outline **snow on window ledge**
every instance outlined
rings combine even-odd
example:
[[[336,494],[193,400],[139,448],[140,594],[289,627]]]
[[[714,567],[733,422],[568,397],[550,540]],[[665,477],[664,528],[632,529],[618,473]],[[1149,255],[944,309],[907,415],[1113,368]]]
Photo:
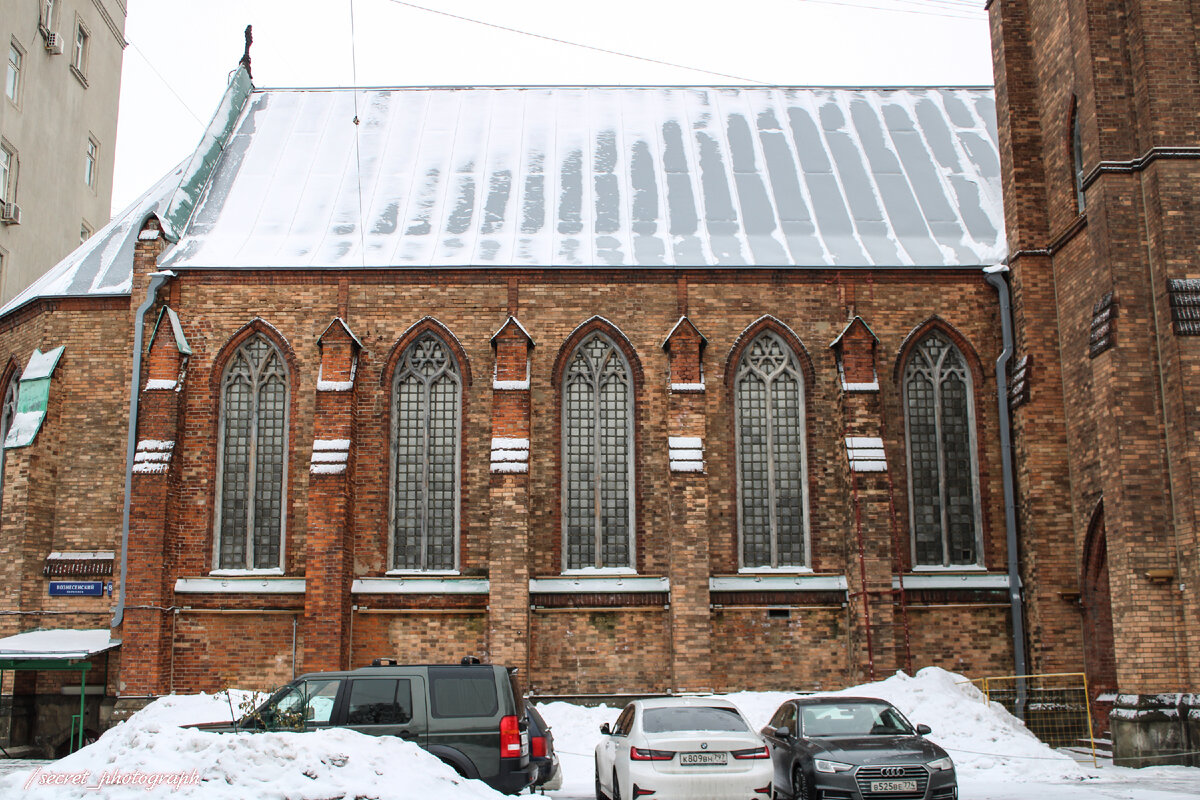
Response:
[[[211,570],[208,574],[212,577],[248,577],[271,576],[281,576],[285,573],[282,568],[277,567],[275,568],[245,569],[219,569]]]
[[[490,590],[490,581],[485,578],[465,578],[452,573],[437,577],[434,573],[409,572],[403,575],[388,573],[388,577],[360,578],[352,582],[351,593],[359,594],[488,594]]]
[[[317,392],[343,392],[352,391],[354,384],[353,380],[342,381],[317,380]]]
[[[530,390],[530,379],[523,380],[493,380],[493,390],[506,391]]]
[[[210,577],[190,578],[178,578],[175,584],[174,591],[181,594],[204,593],[237,594],[305,594],[306,582],[304,578],[283,578],[280,570],[222,570],[223,576],[217,576],[216,572],[210,573]]]
[[[926,571],[919,573],[906,573],[903,577],[904,589],[957,590],[1009,590],[1009,576],[1005,573],[988,573],[980,571],[973,573],[965,573],[961,571],[953,572],[946,570],[932,572]],[[900,577],[896,575],[893,579],[893,588],[900,588]]]
[[[178,383],[176,380],[154,379],[149,379],[145,385],[145,390],[176,390],[178,387]]]
[[[815,574],[809,568],[804,570],[742,571],[737,576],[714,576],[709,579],[709,591],[738,592],[789,591],[847,591],[848,585],[845,575],[837,574]]]
[[[700,393],[705,392],[706,386],[704,382],[696,383],[674,383],[670,384],[670,391],[677,393]]]
[[[981,565],[953,565],[949,566],[939,565],[918,565],[913,568],[912,573],[919,573],[923,572],[932,573],[985,573],[988,571],[986,567]]]
[[[880,390],[878,381],[856,383],[842,381],[842,387],[845,392],[876,392]]]
[[[640,576],[632,571],[621,568],[613,568],[605,570],[593,568],[586,570],[565,570],[561,576],[534,578],[529,581],[529,589],[530,593],[549,594],[626,593],[658,593],[669,592],[670,585],[668,577]]]

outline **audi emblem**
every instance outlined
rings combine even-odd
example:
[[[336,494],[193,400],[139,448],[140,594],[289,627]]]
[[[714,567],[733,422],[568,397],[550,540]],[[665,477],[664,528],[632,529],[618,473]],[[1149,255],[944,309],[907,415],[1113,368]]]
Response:
[[[903,777],[905,773],[905,769],[902,767],[883,767],[880,771],[881,777],[892,778],[896,778]]]

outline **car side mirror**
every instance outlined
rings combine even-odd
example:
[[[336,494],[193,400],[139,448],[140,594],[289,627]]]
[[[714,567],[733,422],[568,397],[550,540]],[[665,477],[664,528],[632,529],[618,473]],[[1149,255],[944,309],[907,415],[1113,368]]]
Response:
[[[611,735],[610,727],[608,723],[605,723],[600,726],[600,732],[604,735]]]
[[[916,728],[918,735],[924,736],[930,734],[933,730],[927,725],[923,724],[919,724]]]
[[[791,734],[790,729],[786,726],[782,726],[775,729],[775,735],[777,738],[784,739],[790,738]]]

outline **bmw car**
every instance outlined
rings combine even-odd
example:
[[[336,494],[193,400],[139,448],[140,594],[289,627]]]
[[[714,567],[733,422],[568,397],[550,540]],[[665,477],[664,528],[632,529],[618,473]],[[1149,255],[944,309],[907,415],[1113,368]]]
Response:
[[[781,705],[762,732],[771,749],[777,798],[808,800],[957,800],[957,781],[953,761],[942,748],[923,737],[931,731],[927,725],[913,726],[893,705],[881,699],[865,697],[796,698]]]
[[[601,727],[602,739],[595,752],[597,800],[637,800],[644,797],[660,800],[704,798],[708,800],[765,800],[772,796],[770,754],[763,739],[754,731],[737,707],[727,701],[695,698],[658,698],[635,701],[627,705],[611,728],[607,723]]]

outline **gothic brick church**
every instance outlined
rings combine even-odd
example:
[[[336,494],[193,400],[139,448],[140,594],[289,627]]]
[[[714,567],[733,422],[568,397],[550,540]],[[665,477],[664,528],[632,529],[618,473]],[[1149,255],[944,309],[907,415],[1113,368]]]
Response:
[[[195,154],[0,313],[3,414],[0,657],[87,662],[91,725],[161,693],[278,685],[303,672],[361,666],[377,657],[446,662],[471,654],[519,668],[527,689],[543,694],[830,688],[935,664],[972,677],[1086,669],[1103,692],[1124,692],[1113,722],[1155,731],[1158,694],[1195,688],[1197,589],[1188,342],[1190,187],[1196,134],[1177,109],[1183,88],[1150,69],[1127,85],[1091,72],[1064,89],[1065,59],[1090,66],[1084,21],[1036,24],[1063,3],[998,0],[992,6],[998,89],[556,88],[261,90],[239,69]],[[8,739],[48,740],[59,672],[22,672],[4,678]]]

